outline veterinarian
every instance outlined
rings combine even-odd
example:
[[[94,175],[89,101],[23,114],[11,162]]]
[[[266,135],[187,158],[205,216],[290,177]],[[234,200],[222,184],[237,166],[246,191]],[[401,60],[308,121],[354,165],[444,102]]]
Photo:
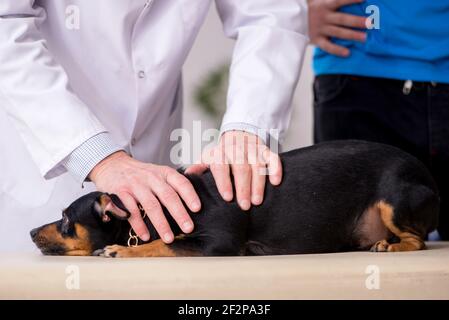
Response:
[[[194,227],[182,202],[194,212],[201,210],[201,203],[189,181],[173,169],[169,154],[173,144],[169,139],[172,130],[181,126],[182,104],[182,67],[210,7],[212,0],[128,0],[118,1],[60,0],[56,1],[2,0],[0,4],[0,103],[44,179],[54,179],[68,171],[80,185],[87,180],[93,181],[99,190],[117,194],[132,214],[129,222],[141,239],[148,240],[149,234],[140,216],[138,202],[142,205],[164,241],[173,242],[173,235],[162,213],[161,205],[165,205],[184,232],[190,232]],[[215,0],[226,35],[236,40],[230,79],[227,111],[222,122],[220,142],[214,150],[219,159],[210,166],[221,194],[228,202],[235,197],[243,210],[262,202],[266,176],[258,174],[258,169],[267,166],[263,159],[271,159],[269,181],[274,185],[281,183],[282,171],[277,155],[265,149],[264,158],[250,164],[248,160],[256,155],[268,140],[270,129],[276,129],[282,134],[288,125],[292,95],[298,79],[304,50],[307,42],[305,6],[299,0],[251,0],[245,1]],[[20,199],[30,199],[43,190],[34,190],[11,192]],[[190,172],[202,173],[210,163],[204,163],[189,168]],[[230,171],[234,174],[236,194],[232,191]],[[15,176],[23,181],[26,168]],[[54,192],[65,186],[60,183]],[[16,210],[7,208],[11,215]]]
[[[338,139],[360,139],[380,142],[397,146],[419,158],[431,171],[440,189],[441,205],[439,233],[442,239],[449,240],[449,24],[449,0],[436,1],[374,0],[368,3],[358,0],[308,0],[310,40],[318,46],[314,59],[316,77],[314,85],[315,101],[315,125],[314,130],[315,142]],[[372,23],[366,24],[368,14]]]

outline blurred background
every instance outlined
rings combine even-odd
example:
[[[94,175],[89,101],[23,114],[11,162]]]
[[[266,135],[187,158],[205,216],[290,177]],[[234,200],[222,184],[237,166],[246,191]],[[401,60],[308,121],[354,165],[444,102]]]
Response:
[[[61,218],[61,211],[77,197],[94,189],[92,183],[85,183],[83,190],[68,174],[45,182],[40,176],[37,168],[32,161],[22,141],[5,114],[4,110],[0,107],[0,177],[0,252],[11,251],[25,251],[36,250],[29,237],[28,233],[32,228]],[[213,5],[184,68],[184,127],[191,131],[193,122],[200,120],[202,129],[219,128],[225,105],[227,78],[227,68],[232,58],[233,40],[227,39],[224,35],[221,22]],[[289,130],[283,145],[283,151],[312,144],[312,87],[311,48],[309,48],[305,59],[300,81],[293,102],[294,109]],[[26,181],[18,180],[19,173],[27,177]]]

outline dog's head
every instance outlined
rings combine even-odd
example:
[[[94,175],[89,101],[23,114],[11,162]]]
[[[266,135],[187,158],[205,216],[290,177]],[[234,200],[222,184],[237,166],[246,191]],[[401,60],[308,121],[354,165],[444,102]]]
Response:
[[[130,215],[117,196],[99,192],[92,192],[80,198],[71,204],[67,209],[63,210],[61,219],[52,223],[33,229],[30,234],[33,241],[44,255],[79,255],[83,256],[90,255],[97,249],[101,249],[108,245],[116,243],[123,233],[124,220],[128,219]]]

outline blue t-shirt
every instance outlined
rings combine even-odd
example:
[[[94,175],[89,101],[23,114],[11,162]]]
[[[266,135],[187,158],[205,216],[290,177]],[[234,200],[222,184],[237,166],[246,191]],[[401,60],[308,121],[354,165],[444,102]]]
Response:
[[[367,41],[363,43],[333,39],[335,43],[343,45],[351,50],[351,55],[347,58],[342,58],[328,54],[320,49],[316,49],[314,60],[314,70],[317,75],[326,74],[346,74],[407,80],[449,83],[449,0],[368,0],[363,3],[344,7],[341,11],[367,17],[366,8],[371,5],[378,6],[380,29],[367,30]]]

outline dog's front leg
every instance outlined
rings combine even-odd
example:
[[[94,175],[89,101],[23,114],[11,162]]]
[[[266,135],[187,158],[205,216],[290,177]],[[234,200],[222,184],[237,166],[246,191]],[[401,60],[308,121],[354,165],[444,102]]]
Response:
[[[186,245],[187,241],[179,237],[178,236],[172,244],[166,244],[161,240],[156,240],[149,243],[133,247],[129,247],[117,245],[108,246],[96,254],[104,257],[113,258],[121,258],[144,257],[173,257],[202,256],[200,250],[195,248],[190,245]]]

